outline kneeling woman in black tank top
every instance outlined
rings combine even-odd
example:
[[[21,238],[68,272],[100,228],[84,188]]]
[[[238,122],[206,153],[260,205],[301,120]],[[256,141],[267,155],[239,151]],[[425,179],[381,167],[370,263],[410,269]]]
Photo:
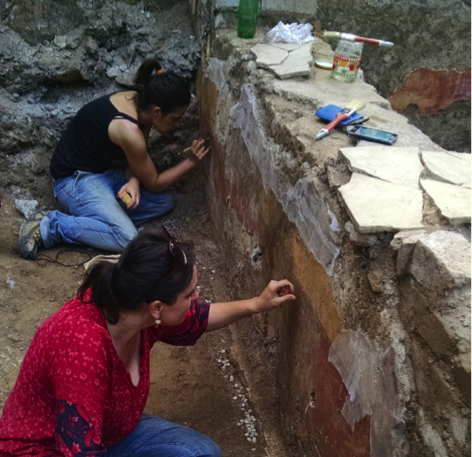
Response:
[[[40,247],[50,248],[61,242],[83,244],[120,253],[135,236],[137,226],[170,210],[173,205],[172,195],[163,192],[187,172],[200,163],[209,151],[202,140],[192,142],[190,157],[159,175],[147,151],[147,143],[152,126],[161,134],[169,134],[178,128],[192,96],[186,81],[173,72],[164,72],[156,60],[146,60],[139,69],[135,81],[135,90],[120,92],[97,99],[85,105],[72,120],[57,146],[51,161],[50,170],[54,182],[54,194],[69,214],[65,214],[58,211],[38,212],[25,222],[20,231],[19,245],[22,256],[30,259],[35,257]],[[126,170],[112,168],[113,159],[126,159],[128,163]],[[126,192],[132,198],[126,206],[119,198]]]

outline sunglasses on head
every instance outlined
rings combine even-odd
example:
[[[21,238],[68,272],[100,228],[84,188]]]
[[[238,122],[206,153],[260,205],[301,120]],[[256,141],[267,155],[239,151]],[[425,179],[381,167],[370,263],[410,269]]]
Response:
[[[185,266],[188,262],[187,257],[181,245],[176,239],[169,231],[166,227],[162,226],[163,234],[168,238],[169,242],[169,250],[174,257],[181,265]]]

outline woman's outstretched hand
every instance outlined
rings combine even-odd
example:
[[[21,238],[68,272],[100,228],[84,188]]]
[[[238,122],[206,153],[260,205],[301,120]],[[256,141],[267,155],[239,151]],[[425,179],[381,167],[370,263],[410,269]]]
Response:
[[[284,279],[280,281],[271,281],[263,291],[260,296],[251,299],[232,302],[211,304],[210,307],[208,323],[206,331],[209,332],[217,330],[254,314],[271,310],[276,307],[286,302],[295,300],[294,287],[289,281]]]
[[[263,291],[260,296],[256,298],[255,309],[256,313],[268,311],[288,301],[292,301],[296,299],[294,292],[294,286],[287,279],[278,281],[272,280]]]
[[[203,159],[208,153],[210,151],[210,147],[206,148],[205,147],[205,141],[207,140],[201,139],[199,140],[195,140],[193,141],[190,149],[189,160],[196,166],[200,164]]]

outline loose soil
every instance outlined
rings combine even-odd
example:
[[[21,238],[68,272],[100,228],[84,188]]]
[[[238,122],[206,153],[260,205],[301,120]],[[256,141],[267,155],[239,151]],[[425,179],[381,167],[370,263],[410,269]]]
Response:
[[[230,328],[204,335],[195,347],[177,347],[157,343],[151,355],[151,389],[145,412],[185,425],[209,436],[220,445],[223,457],[268,456],[258,413],[259,408],[264,418],[270,417],[277,421],[278,413],[273,401],[259,394],[250,396],[250,387],[237,357],[237,346]],[[16,253],[19,228],[24,220],[15,207],[15,194],[3,191],[0,213],[0,345],[0,412],[15,382],[25,353],[38,326],[64,303],[75,296],[84,272],[83,266],[65,266],[43,260],[25,261]],[[225,282],[230,265],[229,261],[221,257],[219,249],[212,240],[212,232],[204,190],[204,173],[201,169],[192,172],[173,189],[177,206],[168,214],[151,222],[151,226],[166,224],[181,240],[192,240],[195,245],[201,300],[222,301],[229,297]],[[85,253],[65,252],[58,259],[63,263],[75,265],[104,252],[80,247]],[[245,434],[247,429],[237,423],[245,418],[243,408],[256,417],[257,444],[249,443]],[[168,166],[178,159],[176,151],[182,149],[174,143],[160,144],[162,161]],[[50,250],[40,252],[52,258],[61,251],[75,246],[63,245]],[[40,208],[51,210],[52,193],[40,199]],[[249,399],[245,407],[243,398]]]

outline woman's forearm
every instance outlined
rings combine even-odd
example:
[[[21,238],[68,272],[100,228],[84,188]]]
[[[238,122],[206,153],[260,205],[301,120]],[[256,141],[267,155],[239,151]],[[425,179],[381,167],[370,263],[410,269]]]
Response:
[[[258,313],[256,302],[257,303],[258,298],[251,298],[253,299],[246,300],[223,303],[211,303],[210,308],[208,322],[206,332],[214,331],[220,329],[251,315]]]
[[[246,300],[223,303],[210,304],[209,316],[206,331],[211,332],[222,328],[246,317],[259,313],[269,311],[286,302],[295,300],[294,289],[293,285],[287,279],[279,281],[271,280],[260,296]]]
[[[125,171],[125,175],[129,183],[132,179],[135,179],[139,184],[139,179],[137,178],[133,172],[133,171],[129,165],[129,163],[126,167]]]
[[[185,160],[173,167],[159,174],[155,180],[151,185],[147,186],[144,184],[148,191],[152,193],[159,193],[164,191],[178,180],[183,176],[190,170],[196,166],[188,159]]]

